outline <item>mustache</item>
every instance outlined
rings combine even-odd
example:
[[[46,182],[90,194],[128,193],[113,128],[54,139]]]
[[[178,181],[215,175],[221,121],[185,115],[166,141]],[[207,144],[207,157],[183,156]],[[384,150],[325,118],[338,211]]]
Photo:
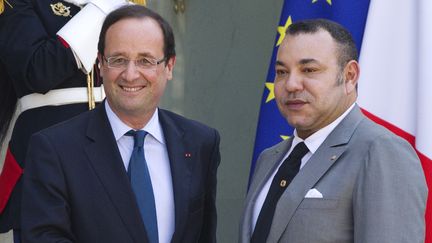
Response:
[[[304,92],[290,92],[292,93],[288,93],[285,97],[280,98],[283,103],[300,102],[308,102],[310,98],[308,94]]]

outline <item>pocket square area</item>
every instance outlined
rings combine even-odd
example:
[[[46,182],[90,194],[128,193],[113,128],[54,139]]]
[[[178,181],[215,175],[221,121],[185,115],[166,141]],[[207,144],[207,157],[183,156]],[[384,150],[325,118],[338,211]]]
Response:
[[[323,197],[322,193],[317,190],[318,189],[313,188],[311,189],[306,193],[305,198],[323,198]]]

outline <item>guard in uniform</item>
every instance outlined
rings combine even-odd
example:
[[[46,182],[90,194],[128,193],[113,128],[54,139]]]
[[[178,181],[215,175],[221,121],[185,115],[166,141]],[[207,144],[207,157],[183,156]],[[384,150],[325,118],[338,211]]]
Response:
[[[92,70],[97,56],[97,45],[98,37],[103,20],[106,14],[122,5],[128,3],[124,0],[68,0],[68,2],[60,0],[0,0],[0,143],[4,138],[15,108],[19,115],[15,123],[0,178],[0,234],[13,229],[15,242],[19,242],[21,191],[20,177],[25,171],[25,157],[30,136],[36,132],[93,108],[95,103],[101,102],[104,97],[103,88],[97,74],[93,74]]]

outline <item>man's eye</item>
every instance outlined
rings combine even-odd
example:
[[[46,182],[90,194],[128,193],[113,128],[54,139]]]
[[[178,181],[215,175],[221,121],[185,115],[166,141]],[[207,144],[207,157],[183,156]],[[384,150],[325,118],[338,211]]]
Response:
[[[276,70],[276,75],[279,77],[283,77],[287,75],[288,73],[284,70]]]
[[[113,58],[115,59],[111,59],[111,64],[114,65],[122,65],[126,63],[127,63],[127,59],[123,58]]]
[[[153,65],[153,62],[150,60],[146,58],[141,58],[143,59],[139,59],[136,61],[138,65],[144,66],[148,66]]]
[[[312,73],[317,71],[317,69],[313,68],[304,68],[303,71],[305,73]]]

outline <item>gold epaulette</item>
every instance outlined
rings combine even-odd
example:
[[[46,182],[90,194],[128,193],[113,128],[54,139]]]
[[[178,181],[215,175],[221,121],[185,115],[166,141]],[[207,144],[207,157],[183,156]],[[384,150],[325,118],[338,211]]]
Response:
[[[0,0],[0,14],[2,14],[4,12],[5,8],[5,3],[11,8],[13,8],[11,4],[6,0]]]
[[[146,0],[129,0],[132,2],[136,4],[146,6]]]

